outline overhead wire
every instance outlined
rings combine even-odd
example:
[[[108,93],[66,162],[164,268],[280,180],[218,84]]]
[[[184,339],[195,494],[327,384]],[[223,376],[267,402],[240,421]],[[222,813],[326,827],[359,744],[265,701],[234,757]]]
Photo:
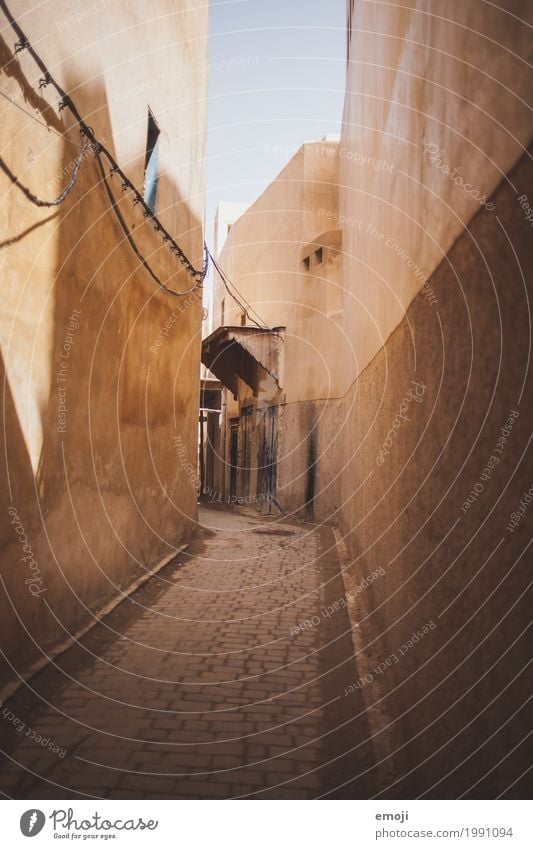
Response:
[[[48,131],[53,133],[63,140],[81,149],[83,145],[70,138],[65,134],[60,132],[53,127],[38,119],[34,115],[19,104],[5,92],[0,90],[0,95],[10,102],[14,106],[30,118],[36,123]]]
[[[58,205],[64,201],[74,187],[76,182],[81,165],[91,145],[85,144],[82,148],[81,152],[75,161],[72,174],[70,180],[60,194],[55,198],[49,201],[40,199],[35,195],[25,186],[20,181],[13,173],[1,156],[0,159],[0,167],[12,182],[33,204],[39,207],[53,207]]]
[[[137,247],[120,212],[119,220],[127,236],[128,242],[152,277],[167,293],[177,296],[186,295],[202,285],[207,273],[210,254],[204,242],[204,264],[200,270],[195,267],[182,249],[166,229],[127,176],[120,167],[110,152],[96,137],[92,128],[87,125],[70,97],[55,80],[43,61],[31,45],[25,34],[9,10],[4,0],[0,0],[0,5],[19,40],[15,45],[15,54],[27,50],[43,74],[39,82],[39,89],[52,85],[60,96],[59,111],[68,108],[78,124],[81,133],[85,138],[97,158],[103,174],[104,184],[114,211],[118,218],[119,209],[108,184],[101,159],[102,155],[106,157],[111,166],[109,176],[116,174],[122,179],[122,187],[124,191],[131,190],[134,195],[133,204],[141,207],[145,218],[150,220],[155,230],[162,235],[163,242],[168,243],[170,249],[178,258],[195,282],[189,289],[177,292],[166,286],[152,269]],[[22,190],[22,186],[17,180],[17,184]],[[9,100],[9,96],[3,95]]]
[[[171,289],[163,282],[152,268],[138,247],[119,208],[116,200],[113,195],[106,176],[104,167],[99,154],[96,157],[96,159],[102,176],[102,180],[112,208],[126,237],[127,240],[141,263],[159,286],[171,295],[186,295],[198,288],[198,284],[194,283],[189,289],[178,292]],[[205,246],[204,250],[208,251]]]
[[[260,329],[271,330],[258,313],[244,297],[220,266],[209,250],[208,255],[210,260],[220,277],[226,290],[230,296],[238,305],[247,318]],[[239,297],[232,292],[230,286],[237,292]],[[254,319],[250,313],[254,314],[258,320]]]

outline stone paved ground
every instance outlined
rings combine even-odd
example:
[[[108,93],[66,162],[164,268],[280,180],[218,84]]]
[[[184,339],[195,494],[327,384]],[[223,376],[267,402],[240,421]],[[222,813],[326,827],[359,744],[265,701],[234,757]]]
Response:
[[[0,785],[5,795],[16,798],[313,798],[324,795],[366,799],[376,790],[373,757],[361,694],[344,697],[344,688],[358,678],[346,614],[342,609],[328,619],[320,612],[344,595],[332,529],[263,518],[237,511],[202,508],[203,529],[188,549],[96,626],[80,642],[30,681],[32,689],[19,690],[6,706],[31,729],[67,751],[62,758],[16,730],[13,722],[0,721],[0,743],[7,756],[0,769]],[[300,622],[313,619],[314,625],[291,634]]]

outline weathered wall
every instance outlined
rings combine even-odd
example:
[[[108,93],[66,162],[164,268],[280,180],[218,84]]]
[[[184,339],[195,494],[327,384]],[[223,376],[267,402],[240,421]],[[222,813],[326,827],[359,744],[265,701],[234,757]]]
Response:
[[[356,367],[348,360],[343,369],[343,393],[371,360],[403,317],[404,312],[474,215],[519,158],[532,133],[529,69],[530,29],[521,19],[531,20],[531,4],[524,0],[506,1],[504,10],[477,0],[411,0],[379,6],[347,0],[352,24],[343,125],[339,150],[340,182],[339,212],[343,222],[343,260],[346,301],[342,326],[353,344]]]
[[[519,777],[527,765],[524,748],[516,749],[525,734],[525,665],[528,660],[524,632],[530,614],[525,604],[533,510],[533,484],[530,459],[531,409],[530,341],[532,184],[530,139],[532,130],[527,59],[530,41],[531,4],[518,0],[497,4],[413,0],[383,5],[348,0],[350,29],[345,110],[339,153],[339,210],[334,194],[320,200],[321,217],[342,230],[342,294],[330,340],[320,327],[300,325],[307,343],[336,346],[334,380],[326,393],[309,390],[320,385],[319,368],[308,382],[301,361],[287,345],[286,370],[293,370],[303,390],[280,409],[279,497],[284,506],[307,505],[307,516],[338,523],[352,559],[345,580],[356,601],[350,608],[360,667],[372,683],[362,683],[374,728],[378,756],[389,754],[394,781],[386,792],[391,797],[525,794]],[[254,271],[266,249],[287,268],[286,244],[307,239],[284,215],[256,249],[262,231],[249,213],[235,224],[226,246],[228,270],[253,304],[273,324],[290,323],[290,299],[282,295],[283,311],[270,318],[270,273],[263,279]],[[238,264],[243,241],[254,245],[253,263],[247,258]],[[299,303],[305,305],[309,290],[298,289]]]
[[[90,621],[94,611],[158,564],[194,527],[197,499],[177,455],[176,440],[193,462],[196,455],[201,294],[178,299],[163,293],[140,265],[114,217],[92,154],[82,166],[76,186],[62,206],[51,210],[36,208],[1,174],[2,217],[0,260],[4,294],[0,308],[4,401],[3,500],[0,526],[2,647],[7,659],[1,680],[12,679],[70,633]],[[99,11],[80,2],[54,4],[54,11],[16,1],[9,8],[56,78],[138,188],[142,190],[149,106],[161,127],[157,213],[197,266],[202,263],[203,169],[206,74],[206,6],[200,3],[160,2],[157,17],[146,5],[106,2]],[[50,86],[38,91],[39,70],[26,51],[13,57],[14,34],[1,11],[3,90],[46,127],[41,126],[13,105],[2,103],[0,153],[16,176],[40,198],[53,198],[68,180],[81,137],[67,109],[58,113],[57,96]],[[120,208],[139,245],[161,278],[178,291],[192,285],[189,278],[132,204],[123,200]],[[42,592],[33,596],[27,585],[32,557]],[[110,181],[117,198],[122,194],[117,176]]]
[[[380,567],[385,572],[362,594],[356,616],[361,669],[371,672],[381,663],[390,661],[382,675],[373,676],[380,686],[364,685],[368,704],[391,724],[379,734],[378,751],[394,752],[395,775],[407,777],[389,788],[390,798],[412,797],[424,792],[435,798],[457,797],[466,791],[479,798],[492,798],[511,784],[527,766],[523,748],[506,758],[525,733],[526,670],[529,653],[525,631],[531,613],[524,594],[530,580],[530,543],[533,524],[531,440],[531,398],[530,331],[531,275],[523,276],[533,260],[531,231],[507,179],[492,197],[496,210],[480,212],[430,279],[437,302],[430,304],[423,292],[416,297],[405,318],[355,384],[344,403],[348,406],[357,395],[349,422],[339,437],[348,463],[343,478],[341,525],[354,562],[347,574],[347,587],[356,588],[364,577]],[[533,195],[533,178],[528,153],[509,176],[518,193]],[[430,621],[437,626],[401,655],[404,642]],[[517,784],[509,793],[523,799],[524,785]],[[514,526],[521,501],[527,506],[524,517]]]
[[[220,256],[220,265],[269,327],[284,325],[284,367],[282,391],[278,397],[265,402],[279,404],[277,475],[277,496],[284,509],[312,516],[326,517],[338,506],[340,477],[332,472],[329,453],[331,432],[325,421],[329,419],[325,400],[338,395],[342,366],[353,356],[350,342],[342,332],[342,238],[338,225],[338,143],[329,140],[304,144],[258,199],[232,225]],[[255,411],[251,420],[252,458],[248,492],[238,487],[238,496],[256,496],[257,467],[261,465],[262,413]],[[224,300],[224,325],[240,325],[241,311],[216,278],[214,296],[214,315],[219,318]],[[255,403],[251,390],[241,381],[239,398],[235,401],[228,392],[226,414],[228,419],[238,417],[240,408]],[[314,264],[314,252],[322,247],[322,262]],[[227,428],[225,436],[226,459],[229,463],[229,432]],[[229,474],[226,470],[224,494],[229,495]],[[309,256],[311,260],[308,269],[303,260]],[[240,443],[244,445],[244,435],[240,427]],[[266,399],[260,396],[259,408]]]
[[[331,436],[341,428],[340,414],[343,406],[334,400],[329,402],[321,401],[311,401],[284,405],[280,410],[279,430],[283,450],[279,459],[278,476],[278,500],[285,510],[312,521],[333,522],[341,503],[341,489],[343,458],[341,444]]]
[[[397,780],[387,791],[392,798],[425,794],[438,798],[466,794],[487,798],[504,791],[525,769],[523,749],[507,756],[524,735],[524,664],[527,659],[523,631],[529,616],[524,601],[532,511],[527,509],[517,528],[507,527],[532,484],[528,448],[531,430],[530,309],[531,225],[518,197],[532,197],[530,152],[523,152],[531,137],[526,68],[528,28],[520,19],[531,15],[530,3],[510,1],[503,10],[486,4],[414,1],[397,7],[348,2],[352,28],[344,121],[340,147],[340,213],[343,225],[345,303],[342,324],[354,346],[358,369],[344,369],[348,422],[336,435],[343,461],[341,507],[337,518],[354,562],[346,577],[349,588],[380,567],[386,572],[363,593],[352,613],[361,666],[375,682],[363,685],[371,713],[390,723],[377,737],[377,752],[392,754]],[[430,621],[436,626],[402,653],[405,641]],[[524,793],[519,782],[508,793]]]
[[[220,255],[220,265],[269,327],[285,326],[285,361],[292,365],[284,373],[284,400],[288,402],[336,396],[338,364],[341,355],[338,311],[341,300],[340,243],[331,232],[337,227],[325,212],[337,212],[338,194],[338,143],[329,141],[305,143],[264,192],[233,225]],[[240,325],[241,310],[227,294],[218,279],[215,288],[215,315],[220,315],[220,301],[225,300],[224,325]],[[323,263],[304,269],[302,259],[316,239],[317,245],[324,244]]]

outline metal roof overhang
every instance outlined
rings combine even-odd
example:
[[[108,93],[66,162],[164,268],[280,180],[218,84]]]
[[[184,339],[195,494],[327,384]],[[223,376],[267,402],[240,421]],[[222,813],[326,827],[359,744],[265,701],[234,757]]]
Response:
[[[282,388],[282,365],[283,327],[267,329],[244,326],[223,326],[218,328],[202,342],[202,362],[236,397],[238,389],[238,377],[243,380],[257,396],[261,382],[267,373],[273,378],[280,389]]]

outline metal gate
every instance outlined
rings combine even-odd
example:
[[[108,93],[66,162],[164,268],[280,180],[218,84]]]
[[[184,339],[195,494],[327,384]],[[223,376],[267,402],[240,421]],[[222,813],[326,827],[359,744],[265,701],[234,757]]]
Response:
[[[237,493],[238,454],[238,430],[239,424],[238,419],[231,419],[230,422],[229,447],[230,459],[230,497],[236,497]]]
[[[240,476],[240,490],[239,494],[247,498],[250,494],[250,478],[251,466],[253,418],[253,406],[241,408],[241,419],[240,423],[241,437],[241,446],[240,457],[241,461]]]
[[[258,461],[258,478],[257,495],[259,499],[269,503],[276,499],[277,467],[277,436],[278,406],[265,407],[262,413],[261,434]]]

